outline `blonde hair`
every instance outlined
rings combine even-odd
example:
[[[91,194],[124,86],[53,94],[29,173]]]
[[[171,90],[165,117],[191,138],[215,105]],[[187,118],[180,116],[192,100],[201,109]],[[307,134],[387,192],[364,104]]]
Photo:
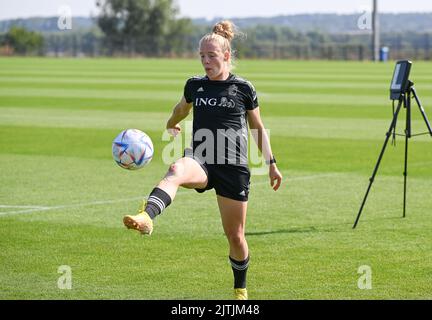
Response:
[[[234,57],[235,53],[231,46],[231,43],[235,36],[236,36],[240,33],[237,28],[232,22],[228,20],[223,21],[219,22],[213,26],[212,32],[203,36],[199,42],[199,48],[203,42],[209,42],[213,41],[219,44],[220,47],[223,53],[227,51],[230,52],[231,59],[228,61],[230,70],[234,68]]]

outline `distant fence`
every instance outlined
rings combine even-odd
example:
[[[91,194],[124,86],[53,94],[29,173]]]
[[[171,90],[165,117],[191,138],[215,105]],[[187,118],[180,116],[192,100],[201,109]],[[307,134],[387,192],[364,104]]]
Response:
[[[238,48],[238,54],[240,58],[261,59],[280,59],[303,60],[343,60],[364,61],[371,60],[372,52],[370,46],[362,44],[332,44],[318,45],[296,44],[285,45],[273,44],[260,44]],[[41,55],[56,57],[94,57],[107,56],[99,43],[94,42],[91,46],[87,46],[86,49],[81,47],[80,43],[76,43],[70,48],[62,44],[49,46],[45,48]],[[426,47],[414,47],[406,45],[402,46],[389,46],[389,58],[394,60],[401,59],[426,60],[432,60],[432,48]],[[194,51],[186,51],[180,54],[171,53],[162,55],[160,57],[175,58],[196,58],[198,54]],[[10,56],[15,54],[13,48],[6,46],[0,46],[0,56]],[[131,54],[124,52],[118,52],[113,56],[120,57],[145,57],[145,55],[139,54]]]
[[[330,45],[322,45],[312,47],[308,45],[257,45],[246,51],[245,53],[239,52],[240,56],[246,58],[258,58],[281,59],[316,60],[355,60],[360,61],[367,60],[371,60],[372,55],[372,51],[369,46],[360,44],[332,44]],[[410,47],[398,48],[390,48],[389,59],[404,59],[406,58],[418,60],[432,60],[432,50],[428,48],[414,48]]]

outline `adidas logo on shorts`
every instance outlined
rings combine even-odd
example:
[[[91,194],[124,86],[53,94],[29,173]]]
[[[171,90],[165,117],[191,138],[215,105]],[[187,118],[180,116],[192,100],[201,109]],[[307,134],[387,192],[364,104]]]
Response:
[[[239,195],[242,196],[246,196],[246,194],[244,190],[240,192]]]

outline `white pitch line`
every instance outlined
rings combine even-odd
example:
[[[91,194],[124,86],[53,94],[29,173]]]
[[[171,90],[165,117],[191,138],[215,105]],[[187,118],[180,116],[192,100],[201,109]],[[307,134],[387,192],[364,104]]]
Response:
[[[0,217],[2,216],[18,214],[25,214],[29,213],[47,211],[59,209],[65,209],[81,207],[87,206],[104,205],[112,203],[126,202],[130,201],[141,200],[144,198],[142,197],[135,197],[131,198],[112,200],[104,200],[85,203],[74,204],[66,205],[53,206],[49,207],[45,206],[18,206],[0,205],[0,208],[27,208],[24,210],[8,211],[4,212],[0,212]],[[330,173],[328,174],[321,174],[306,176],[300,176],[287,179],[287,183],[294,181],[310,180],[312,179],[323,178],[332,176],[339,175],[339,173]],[[270,180],[265,180],[267,181],[262,181],[251,183],[251,186],[266,185],[270,185]],[[187,194],[187,191],[178,191],[176,196]]]
[[[0,216],[5,215],[12,214],[16,214],[29,213],[41,211],[46,211],[58,209],[71,208],[85,206],[99,205],[103,205],[113,203],[124,202],[142,199],[142,197],[137,197],[133,198],[121,199],[113,200],[95,201],[93,202],[76,204],[68,205],[64,205],[48,207],[35,207],[29,206],[28,205],[29,209],[23,210],[14,211],[0,212]],[[26,206],[20,206],[22,207],[28,207]]]
[[[38,206],[24,205],[25,206],[21,205],[17,206],[18,205],[0,205],[0,208],[49,208],[47,207],[42,206]]]

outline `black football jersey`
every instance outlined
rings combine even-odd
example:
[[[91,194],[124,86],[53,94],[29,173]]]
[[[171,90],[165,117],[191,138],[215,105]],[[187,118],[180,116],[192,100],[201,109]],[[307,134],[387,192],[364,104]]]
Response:
[[[258,107],[258,101],[254,87],[250,82],[231,73],[225,81],[216,81],[210,80],[207,76],[201,77],[191,77],[186,83],[184,90],[184,95],[186,102],[193,104],[193,127],[192,148],[195,156],[199,159],[208,164],[229,164],[234,165],[247,166],[248,161],[247,156],[248,145],[247,110],[251,110]]]

